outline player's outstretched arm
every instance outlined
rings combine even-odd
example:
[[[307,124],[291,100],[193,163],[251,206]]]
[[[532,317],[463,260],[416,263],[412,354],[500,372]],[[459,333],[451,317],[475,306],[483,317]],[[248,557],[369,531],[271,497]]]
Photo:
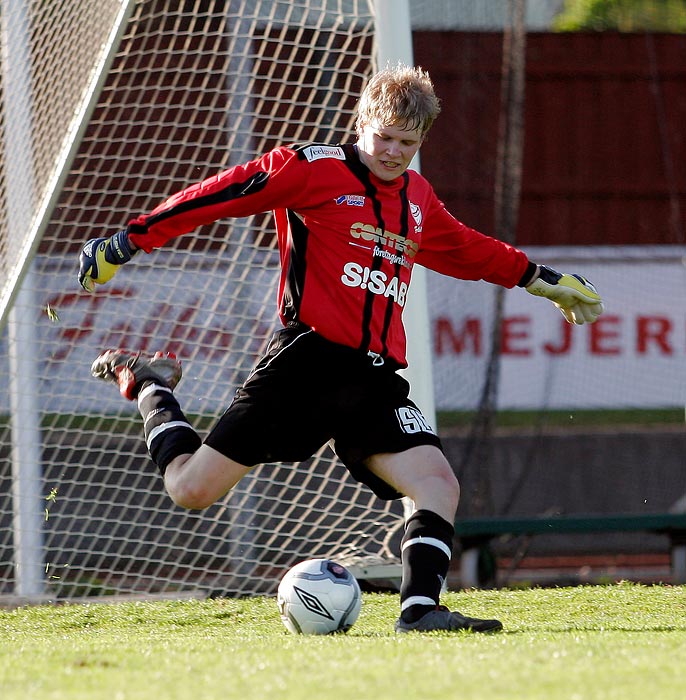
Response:
[[[587,323],[593,323],[602,313],[604,309],[601,298],[593,284],[583,277],[577,274],[560,273],[544,265],[539,265],[535,275],[532,280],[526,284],[525,289],[533,295],[547,298],[553,302],[568,322],[580,325]]]
[[[138,250],[132,247],[125,229],[108,238],[97,238],[88,240],[80,253],[79,262],[79,282],[86,291],[93,292],[96,284],[103,284],[109,281],[123,264],[129,261]]]

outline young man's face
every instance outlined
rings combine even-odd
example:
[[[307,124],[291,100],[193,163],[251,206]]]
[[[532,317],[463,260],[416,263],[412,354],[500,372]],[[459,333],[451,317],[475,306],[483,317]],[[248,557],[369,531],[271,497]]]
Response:
[[[390,181],[402,175],[421,146],[423,139],[419,131],[403,129],[397,126],[382,126],[378,124],[364,126],[359,135],[357,144],[361,160],[372,173],[382,180]]]

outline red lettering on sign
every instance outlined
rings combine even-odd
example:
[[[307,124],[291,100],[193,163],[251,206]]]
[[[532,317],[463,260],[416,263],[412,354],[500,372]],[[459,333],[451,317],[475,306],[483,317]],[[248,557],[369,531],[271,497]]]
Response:
[[[530,317],[526,316],[515,316],[504,318],[502,323],[501,332],[501,353],[505,355],[526,356],[531,355],[531,349],[517,344],[517,341],[528,340],[529,334]]]
[[[452,321],[448,318],[440,317],[435,320],[434,329],[434,351],[437,356],[441,356],[447,353],[460,354],[465,351],[469,342],[473,356],[480,356],[482,352],[482,340],[481,321],[477,318],[466,318],[460,330],[456,331],[453,327]]]
[[[672,331],[672,323],[669,318],[661,317],[652,317],[638,316],[636,328],[637,333],[636,342],[637,344],[636,349],[639,354],[646,354],[649,350],[651,346],[655,346],[663,355],[672,355],[674,351],[669,337]]]
[[[51,357],[51,361],[65,361],[72,351],[82,344],[88,344],[98,352],[110,348],[125,348],[131,350],[158,350],[157,344],[161,343],[180,357],[200,358],[215,361],[222,361],[233,340],[233,333],[222,326],[208,326],[196,321],[199,314],[198,298],[190,298],[183,306],[175,307],[169,304],[163,304],[155,308],[153,315],[114,320],[108,325],[96,321],[98,314],[106,313],[103,306],[109,298],[134,298],[136,293],[126,288],[110,287],[91,295],[81,292],[54,295],[46,301],[58,311],[77,313],[78,322],[71,325],[51,326],[51,332],[56,333],[60,348]],[[258,355],[263,339],[271,330],[263,322],[255,330],[256,339],[250,348]]]
[[[75,345],[92,335],[97,312],[107,299],[107,295],[99,294],[87,294],[83,292],[73,293],[63,293],[52,296],[48,299],[48,304],[58,310],[73,306],[84,307],[79,325],[77,327],[71,326],[60,327],[57,335],[62,344],[59,349],[52,354],[52,359],[58,361],[66,359]],[[133,295],[121,289],[111,289],[109,296],[128,297]]]
[[[589,350],[592,355],[602,355],[604,356],[621,354],[620,333],[621,318],[615,315],[604,315],[589,327]]]
[[[619,356],[633,351],[638,356],[650,354],[673,356],[678,350],[679,339],[674,337],[676,332],[674,319],[661,315],[639,315],[630,321],[622,316],[605,314],[594,323],[579,327],[560,318],[557,335],[541,342],[540,346],[532,343],[532,317],[525,315],[503,317],[501,328],[500,349],[502,356],[525,357],[534,355],[538,352],[553,356],[564,356],[572,353],[575,334],[578,339],[587,339],[586,352],[589,356]],[[484,340],[490,338],[491,328],[479,317],[468,317],[458,322],[446,317],[439,317],[434,322],[434,353],[438,358],[447,354],[481,356]],[[633,329],[635,333],[635,347],[630,346],[634,339],[628,332]]]
[[[573,325],[570,324],[564,319],[560,317],[558,326],[561,332],[557,345],[550,342],[543,343],[543,349],[546,354],[553,355],[569,354],[572,344],[572,333]]]

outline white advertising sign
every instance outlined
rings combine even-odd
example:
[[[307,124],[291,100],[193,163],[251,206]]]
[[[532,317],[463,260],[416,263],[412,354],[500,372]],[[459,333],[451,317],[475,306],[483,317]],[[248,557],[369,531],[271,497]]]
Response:
[[[205,274],[201,255],[189,271],[187,255],[182,269],[138,259],[109,284],[89,296],[77,286],[74,260],[35,262],[39,305],[52,304],[61,320],[53,324],[39,308],[27,312],[35,321],[35,339],[43,365],[39,372],[54,390],[40,389],[45,411],[90,411],[95,391],[101,410],[121,410],[121,397],[88,380],[90,364],[98,352],[115,346],[152,351],[150,338],[159,338],[165,350],[169,344],[180,358],[194,358],[184,362],[184,374],[194,380],[181,382],[178,392],[190,394],[184,405],[190,412],[216,411],[236,387],[229,385],[248,374],[254,358],[264,339],[276,325],[276,288],[278,273],[275,260],[226,270],[226,275]],[[579,408],[684,407],[686,401],[686,247],[653,247],[544,248],[526,250],[531,259],[562,271],[580,273],[595,283],[605,302],[605,313],[594,325],[570,326],[551,303],[517,288],[504,291],[497,398],[500,408]],[[483,282],[466,282],[430,273],[427,281],[437,410],[473,409],[480,398],[489,357],[496,287]],[[8,411],[7,387],[1,388],[0,411]],[[191,344],[202,341],[204,354],[190,353]],[[7,332],[3,333],[1,352],[7,355]],[[238,274],[245,279],[240,287],[231,281]],[[172,256],[159,250],[155,256]]]
[[[504,408],[684,407],[686,400],[686,249],[678,246],[653,247],[602,247],[590,249],[551,248],[527,249],[530,259],[546,264],[560,271],[579,273],[591,280],[604,299],[605,312],[595,324],[580,326],[569,325],[553,305],[518,288],[505,290],[497,403]],[[432,274],[429,280],[436,403],[438,409],[457,409],[473,407],[482,386],[490,348],[490,332],[496,288],[489,284],[458,281]]]

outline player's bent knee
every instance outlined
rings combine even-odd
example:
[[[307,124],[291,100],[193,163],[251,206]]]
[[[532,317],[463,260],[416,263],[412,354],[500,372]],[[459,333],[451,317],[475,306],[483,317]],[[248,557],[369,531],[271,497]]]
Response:
[[[183,455],[170,463],[165,474],[165,488],[175,504],[187,509],[197,510],[209,507],[222,497],[247,473],[250,469],[227,458],[204,444],[194,455]]]
[[[206,508],[215,503],[217,499],[214,494],[202,486],[186,482],[176,483],[172,485],[167,484],[167,491],[170,497],[175,504],[183,508],[190,510],[201,510]]]
[[[422,470],[419,473],[432,482],[434,487],[442,492],[459,497],[459,493],[460,489],[458,479],[450,464],[443,454],[441,453],[436,455],[432,461]]]
[[[433,463],[426,471],[420,472],[415,482],[412,486],[415,496],[415,503],[420,504],[424,507],[437,512],[448,520],[452,520],[459,504],[460,494],[460,484],[447,459]]]
[[[460,496],[460,488],[459,483],[452,469],[448,468],[447,470],[441,470],[439,474],[434,475],[436,492],[436,496],[451,504],[456,508],[459,502]]]
[[[452,469],[442,475],[443,488],[448,495],[454,500],[456,505],[459,501],[460,495],[460,485]]]

